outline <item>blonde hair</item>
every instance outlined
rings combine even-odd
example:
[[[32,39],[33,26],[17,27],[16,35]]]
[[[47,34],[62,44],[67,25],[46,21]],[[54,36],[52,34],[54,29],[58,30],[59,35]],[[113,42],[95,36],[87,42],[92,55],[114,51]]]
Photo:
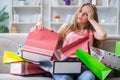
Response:
[[[67,34],[72,31],[78,30],[80,27],[77,22],[77,17],[79,12],[84,6],[88,5],[92,6],[92,7],[94,11],[94,18],[98,23],[98,18],[97,9],[94,4],[93,6],[91,3],[86,3],[84,4],[80,7],[79,7],[75,13],[75,15],[71,24],[67,25],[64,29],[59,32],[60,38],[60,40],[64,40]],[[92,25],[91,25],[89,21],[88,21],[84,28],[84,29],[88,29],[94,31],[94,29]]]

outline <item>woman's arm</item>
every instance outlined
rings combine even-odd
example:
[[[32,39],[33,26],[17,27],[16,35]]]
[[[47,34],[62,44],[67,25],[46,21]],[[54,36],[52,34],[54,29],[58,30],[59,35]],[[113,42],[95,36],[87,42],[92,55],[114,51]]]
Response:
[[[94,19],[94,11],[92,7],[90,6],[86,6],[86,10],[88,15],[88,19],[90,23],[91,23],[95,30],[94,33],[94,37],[98,40],[104,40],[105,39],[107,35],[105,31],[99,23],[95,20]]]
[[[94,37],[98,40],[105,40],[107,35],[106,33],[100,24],[99,25],[97,21],[96,23],[96,21],[91,19],[91,20],[88,21],[91,23],[95,30],[94,33]]]

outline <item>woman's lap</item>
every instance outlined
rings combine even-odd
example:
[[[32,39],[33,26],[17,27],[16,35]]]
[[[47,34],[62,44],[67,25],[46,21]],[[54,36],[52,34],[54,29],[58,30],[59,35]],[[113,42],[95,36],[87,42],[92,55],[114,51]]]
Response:
[[[91,71],[87,70],[85,71],[79,75],[73,75],[75,74],[71,75],[53,75],[54,80],[95,80],[95,76],[94,75]]]
[[[95,80],[95,75],[83,64],[82,63],[81,70],[81,74],[77,74],[63,75],[53,75],[54,80]],[[77,59],[71,59],[69,58],[64,61],[80,61]]]

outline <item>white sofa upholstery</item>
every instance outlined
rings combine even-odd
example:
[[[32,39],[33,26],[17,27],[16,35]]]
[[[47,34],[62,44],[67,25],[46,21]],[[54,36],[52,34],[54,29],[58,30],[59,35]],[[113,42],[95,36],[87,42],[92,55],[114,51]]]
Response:
[[[27,34],[2,34],[1,32],[0,37],[0,80],[53,80],[52,78],[46,77],[41,77],[41,75],[37,75],[25,76],[18,76],[10,75],[9,73],[10,71],[9,72],[10,67],[9,69],[9,64],[4,64],[2,63],[3,55],[4,50],[13,51],[17,51],[18,47],[18,45],[24,43],[24,42],[26,38]],[[120,36],[111,36],[113,37],[108,37],[104,42],[103,49],[107,50],[108,51],[114,52],[114,49],[116,40],[119,40],[120,42]],[[112,76],[108,76],[113,78],[107,78],[107,80],[120,80],[120,78],[115,78]]]

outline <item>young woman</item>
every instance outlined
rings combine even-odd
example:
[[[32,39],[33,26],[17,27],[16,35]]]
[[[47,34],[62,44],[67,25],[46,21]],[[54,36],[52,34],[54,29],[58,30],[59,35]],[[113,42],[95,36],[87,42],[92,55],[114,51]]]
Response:
[[[77,10],[72,23],[68,24],[66,23],[61,26],[61,27],[58,31],[58,32],[60,36],[60,43],[63,43],[62,47],[63,46],[67,45],[75,41],[81,37],[86,35],[89,36],[89,45],[92,46],[99,47],[99,49],[102,45],[102,41],[105,40],[106,36],[106,32],[104,30],[98,22],[98,18],[97,9],[95,6],[90,3],[86,3],[84,4]],[[83,64],[82,67],[82,73],[78,75],[53,75],[54,80],[95,80],[95,77],[93,73]],[[73,55],[70,55],[66,61],[76,61],[78,60],[75,54],[71,54]],[[43,25],[38,23],[34,26],[40,29],[43,29],[44,27]]]

